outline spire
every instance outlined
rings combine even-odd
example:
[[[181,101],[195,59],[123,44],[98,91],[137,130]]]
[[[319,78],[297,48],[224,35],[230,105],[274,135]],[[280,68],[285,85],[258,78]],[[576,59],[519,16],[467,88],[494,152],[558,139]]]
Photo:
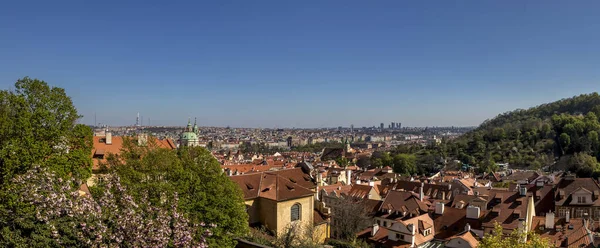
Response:
[[[198,118],[195,118],[193,130],[194,133],[197,133],[198,132],[197,119]]]
[[[188,122],[187,126],[186,131],[191,131],[192,129],[191,122],[191,118],[188,118]]]

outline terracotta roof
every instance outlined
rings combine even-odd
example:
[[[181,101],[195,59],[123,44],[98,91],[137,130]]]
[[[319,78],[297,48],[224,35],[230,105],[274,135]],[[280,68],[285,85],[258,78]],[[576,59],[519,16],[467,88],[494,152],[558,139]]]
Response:
[[[422,185],[423,187],[423,191],[425,196],[436,199],[441,199],[443,195],[447,199],[452,199],[453,194],[451,186],[447,185],[434,184],[417,182],[405,181],[399,181],[392,186],[396,189],[402,189],[406,191],[419,192]]]
[[[369,198],[369,193],[370,193],[372,189],[375,189],[375,187],[373,186],[357,184],[353,184],[351,187],[350,191],[346,194],[349,196],[357,198]],[[377,193],[379,192],[376,190],[374,190],[376,194]]]
[[[324,186],[319,187],[319,191],[324,190],[328,193],[326,194],[330,194],[334,192],[336,193],[336,196],[340,196],[340,194],[346,194],[351,190],[352,186],[353,185],[343,185],[342,183],[338,183],[336,184]]]
[[[539,227],[545,227],[545,217],[539,216],[534,216],[532,226],[534,231],[539,234],[543,238],[549,239],[552,244],[557,247],[593,247],[593,237],[591,237],[585,227],[585,221],[582,219],[570,219],[570,223],[566,223],[564,218],[555,219],[557,220],[553,224],[554,227],[560,226],[561,230],[556,230],[556,228],[548,229]]]
[[[315,209],[314,208],[313,221],[313,225],[316,226],[327,222],[328,217],[323,214],[319,211]]]
[[[508,180],[515,181],[523,180],[527,180],[530,182],[540,176],[540,174],[535,171],[518,171],[514,172],[510,175],[507,176],[502,179],[504,181]]]
[[[480,229],[482,225],[480,219],[466,219],[466,208],[461,209],[450,207],[444,207],[444,213],[440,215],[438,214],[432,214],[432,216],[436,233],[435,239],[445,239],[453,236],[464,231],[465,226],[468,224],[474,229]]]
[[[511,230],[517,228],[519,223],[519,218],[524,218],[527,212],[527,200],[528,196],[520,196],[519,192],[503,191],[499,191],[491,190],[488,198],[488,208],[493,209],[485,215],[482,220],[484,228],[493,229],[495,222],[500,223],[504,229],[509,229]],[[517,201],[521,198],[525,198],[525,200]],[[522,205],[517,203],[522,202]]]
[[[462,233],[448,238],[445,240],[449,241],[445,244],[448,244],[451,240],[458,239],[464,240],[468,245],[468,247],[476,248],[479,244],[479,242],[475,237],[470,231],[466,231]],[[446,247],[453,248],[453,247],[448,246],[446,245]],[[461,246],[459,247],[463,247],[465,246]]]
[[[256,173],[234,176],[230,176],[231,180],[237,183],[244,193],[244,199],[247,200],[258,198],[263,198],[278,201],[282,201],[309,196],[313,195],[314,193],[311,189],[307,188],[302,185],[300,180],[295,180],[291,177],[284,177],[288,174],[273,172],[262,172],[260,173]]]
[[[376,244],[377,247],[394,248],[406,248],[411,247],[411,243],[403,241],[396,241],[388,239],[388,236],[391,228],[385,227],[380,226],[379,229],[375,235],[371,237],[371,233],[372,227],[367,228],[357,234],[358,238],[366,240],[369,243]],[[428,223],[434,223],[431,219],[428,214],[424,214],[396,223],[392,224],[395,225],[401,224],[405,226],[411,224],[415,227],[419,227],[419,222]],[[421,231],[417,229],[415,237],[415,244],[419,246],[433,239],[436,230],[432,230],[431,234],[425,237]]]
[[[222,165],[221,168],[226,170],[230,170],[233,172],[245,173],[249,173],[267,171],[274,167],[266,165],[245,164],[239,164],[235,165]]]
[[[91,154],[93,162],[93,170],[97,170],[100,169],[100,163],[105,163],[108,154],[120,155],[123,146],[124,136],[111,136],[111,144],[106,144],[106,137],[102,136],[93,136],[93,148]],[[148,137],[148,144],[153,144],[154,147],[160,148],[171,149],[171,150],[176,149],[176,146],[171,139],[157,139],[152,137]],[[134,142],[136,137],[124,137],[127,138],[131,138]]]
[[[387,211],[389,210],[393,212],[397,211],[400,212],[405,212],[417,214],[420,214],[427,211],[429,207],[426,203],[419,200],[413,193],[404,191],[390,191],[386,196],[383,201],[380,210],[383,211]],[[387,218],[387,216],[385,215],[381,217]]]

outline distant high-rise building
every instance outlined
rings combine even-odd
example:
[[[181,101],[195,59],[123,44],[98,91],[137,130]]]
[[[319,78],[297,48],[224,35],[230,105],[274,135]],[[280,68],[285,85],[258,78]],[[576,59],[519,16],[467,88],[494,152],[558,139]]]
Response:
[[[354,126],[355,125],[351,124],[351,133],[354,133]]]
[[[382,129],[383,131],[384,127],[384,123],[380,123],[380,129]]]
[[[134,125],[139,126],[140,126],[140,115],[138,111],[136,119],[136,124]]]
[[[396,125],[396,123],[392,122],[391,123],[391,129],[395,129]]]

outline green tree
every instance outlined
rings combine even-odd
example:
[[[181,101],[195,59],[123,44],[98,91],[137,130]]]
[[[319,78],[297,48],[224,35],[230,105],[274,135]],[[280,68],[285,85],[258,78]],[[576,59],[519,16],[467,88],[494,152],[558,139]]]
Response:
[[[411,174],[411,175],[417,172],[416,163],[417,159],[415,155],[413,154],[396,154],[393,158],[393,168],[394,172],[404,174]]]
[[[569,148],[569,147],[571,144],[571,139],[569,135],[565,133],[563,133],[559,136],[559,140],[562,153],[565,154],[565,153]]]
[[[493,234],[486,234],[482,240],[479,244],[479,248],[549,248],[553,247],[549,240],[541,237],[537,234],[532,232],[530,233],[523,233],[515,230],[509,235],[504,235],[502,226],[496,224]],[[524,242],[525,238],[527,241]]]
[[[572,172],[574,172],[580,177],[590,177],[593,172],[598,172],[600,169],[598,162],[595,157],[589,155],[584,153],[575,153],[571,158],[568,163],[572,166],[568,169]]]
[[[152,143],[145,147],[134,146],[132,140],[128,140],[123,143],[125,148],[122,154],[122,158],[111,158],[109,162],[119,166],[111,166],[122,179],[123,183],[134,192],[149,192],[149,200],[154,204],[161,205],[165,194],[177,192],[180,196],[179,207],[189,218],[191,222],[197,224],[203,222],[217,224],[212,230],[214,235],[207,239],[213,247],[231,247],[235,245],[234,238],[246,235],[248,231],[248,216],[246,212],[242,193],[238,186],[222,172],[220,165],[208,151],[199,147],[180,149],[176,151],[156,148]],[[200,233],[195,236],[200,238]]]
[[[62,88],[48,86],[47,82],[26,77],[16,82],[14,90],[0,90],[0,185],[5,183],[15,175],[21,174],[30,169],[32,165],[39,165],[45,167],[49,167],[61,176],[71,175],[84,179],[91,175],[91,159],[89,155],[91,148],[91,129],[81,125],[75,125],[79,116],[71,100]]]

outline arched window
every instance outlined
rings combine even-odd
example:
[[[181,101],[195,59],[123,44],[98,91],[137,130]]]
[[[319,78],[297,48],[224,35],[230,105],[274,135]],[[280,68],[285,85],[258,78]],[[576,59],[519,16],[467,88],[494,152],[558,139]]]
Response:
[[[291,207],[291,221],[293,221],[300,220],[301,216],[301,206],[298,202]]]

